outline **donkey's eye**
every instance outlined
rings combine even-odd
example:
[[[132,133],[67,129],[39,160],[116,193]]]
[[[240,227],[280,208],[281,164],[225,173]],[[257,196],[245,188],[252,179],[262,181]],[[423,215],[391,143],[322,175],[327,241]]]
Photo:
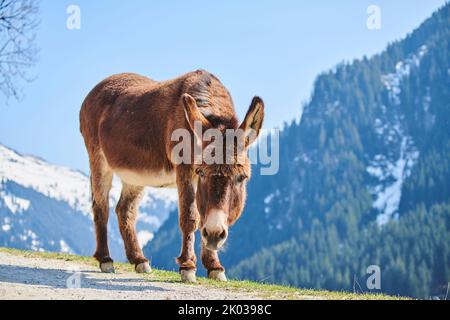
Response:
[[[203,170],[201,169],[196,169],[195,173],[196,171],[196,173],[200,178],[204,178],[205,176],[205,174]]]
[[[238,183],[242,183],[247,177],[246,175],[238,175],[236,178],[236,182]]]

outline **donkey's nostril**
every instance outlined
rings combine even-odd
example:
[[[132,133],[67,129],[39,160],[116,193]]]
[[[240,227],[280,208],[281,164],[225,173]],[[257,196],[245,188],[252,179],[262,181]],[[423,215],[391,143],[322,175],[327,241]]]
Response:
[[[221,234],[220,232],[219,238],[222,239],[222,240],[226,238],[227,234],[225,230],[223,230]]]
[[[208,236],[208,234],[205,228],[202,230],[202,236],[205,238],[209,237]]]

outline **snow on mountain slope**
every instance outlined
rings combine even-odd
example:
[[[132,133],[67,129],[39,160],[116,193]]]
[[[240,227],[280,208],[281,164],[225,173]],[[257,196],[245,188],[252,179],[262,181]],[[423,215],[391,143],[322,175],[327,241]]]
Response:
[[[419,153],[411,136],[407,134],[407,129],[404,122],[404,116],[401,111],[401,101],[400,97],[402,84],[405,79],[409,76],[413,68],[419,68],[421,60],[427,52],[427,46],[422,46],[417,53],[413,54],[404,61],[400,61],[396,64],[394,72],[382,76],[382,82],[388,94],[388,105],[381,105],[379,109],[379,114],[375,121],[375,131],[384,145],[383,149],[389,151],[385,154],[376,154],[370,162],[366,169],[373,181],[369,189],[374,197],[373,208],[379,212],[377,219],[377,223],[381,226],[387,223],[391,218],[396,216],[400,204],[403,182],[410,174],[412,168],[419,156]],[[430,96],[424,98],[424,109],[430,102]]]
[[[395,72],[389,74],[383,75],[382,80],[384,85],[388,91],[389,96],[390,100],[393,105],[399,105],[401,102],[399,96],[401,92],[401,84],[404,79],[410,75],[411,69],[415,67],[419,67],[422,58],[427,52],[427,48],[424,44],[415,55],[414,53],[404,61],[400,61],[396,64],[395,68]]]
[[[31,249],[42,251],[47,250],[54,251],[71,252],[79,254],[91,254],[95,244],[92,226],[90,191],[89,177],[80,172],[64,167],[50,164],[41,159],[31,156],[22,155],[0,144],[0,246],[6,246]],[[168,216],[169,212],[175,208],[177,198],[176,189],[161,189],[147,188],[142,199],[137,226],[139,239],[142,246],[152,239],[154,233]],[[115,205],[120,197],[121,183],[118,179],[114,179],[110,197],[110,226],[109,230],[111,250],[115,256],[122,260],[125,256],[114,210]],[[74,228],[68,228],[70,224],[74,224]],[[76,227],[82,225],[81,230]]]
[[[23,156],[4,146],[0,145],[0,179],[13,181],[24,187],[33,189],[48,197],[66,202],[74,209],[86,215],[90,215],[90,193],[89,178],[80,172],[64,167],[49,164],[42,160],[35,157],[27,156]]]

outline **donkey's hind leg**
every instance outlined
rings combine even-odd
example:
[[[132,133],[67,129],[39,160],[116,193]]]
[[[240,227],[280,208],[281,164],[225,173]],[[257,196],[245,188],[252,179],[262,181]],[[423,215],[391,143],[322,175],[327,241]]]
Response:
[[[109,252],[107,234],[107,227],[109,215],[109,193],[112,183],[112,172],[107,167],[105,159],[101,156],[91,160],[91,178],[92,200],[92,207],[96,233],[96,249],[94,256],[100,264],[100,268],[102,272],[110,273],[114,272],[113,262]]]
[[[139,245],[135,227],[138,214],[138,208],[140,199],[143,192],[143,187],[128,185],[123,182],[123,186],[120,198],[116,208],[116,212],[118,216],[119,226],[122,237],[125,245],[126,255],[130,263],[134,264],[136,272],[141,273],[147,273],[151,271],[148,259],[145,258]]]

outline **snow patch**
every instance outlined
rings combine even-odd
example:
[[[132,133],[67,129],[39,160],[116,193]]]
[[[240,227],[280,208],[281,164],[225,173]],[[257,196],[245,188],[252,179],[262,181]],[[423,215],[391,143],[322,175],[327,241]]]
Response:
[[[413,166],[419,156],[419,152],[415,146],[412,137],[407,134],[407,128],[403,125],[404,121],[404,117],[398,108],[389,108],[385,105],[380,105],[380,112],[374,122],[374,129],[387,151],[385,154],[378,154],[373,157],[366,169],[373,181],[369,189],[374,198],[373,207],[380,213],[377,217],[377,223],[381,226],[385,224],[393,217],[397,215],[400,202],[402,189],[404,181],[410,174]],[[400,105],[401,84],[404,79],[410,75],[412,68],[419,67],[422,57],[426,54],[427,50],[426,46],[422,46],[416,54],[413,54],[403,61],[398,62],[395,67],[395,72],[382,76],[383,83],[387,90],[390,103],[394,106]],[[424,112],[427,112],[430,106],[431,98],[428,89],[427,94],[424,98],[423,103]]]
[[[423,98],[423,108],[425,112],[428,112],[430,107],[431,102],[431,98],[430,89],[428,86],[426,89],[426,93],[424,97]]]
[[[60,251],[63,253],[73,253],[72,249],[70,248],[66,242],[62,239],[59,242],[60,247]]]
[[[415,162],[419,158],[419,153],[414,146],[411,136],[403,136],[401,141],[399,158],[395,161],[391,161],[382,155],[377,155],[371,163],[366,169],[369,174],[377,179],[378,183],[371,190],[375,196],[375,200],[372,206],[381,213],[377,216],[377,223],[381,226],[385,224],[397,213],[400,202],[403,183],[406,178],[411,174],[411,170]]]
[[[336,100],[332,103],[327,103],[325,107],[325,114],[329,116],[330,115],[332,115],[336,110],[337,112],[339,105],[340,107],[340,102]]]
[[[150,215],[140,212],[140,213],[137,220],[138,222],[142,222],[146,224],[150,225],[156,228],[156,229],[160,227],[162,222],[160,218],[159,220],[156,216]]]
[[[143,248],[148,242],[152,240],[154,235],[151,232],[143,230],[141,231],[139,231],[137,237],[138,235],[138,241],[141,248]]]
[[[18,237],[21,241],[30,243],[29,244],[29,249],[33,250],[34,251],[45,251],[40,247],[41,245],[41,241],[39,240],[37,235],[32,230],[28,229],[23,231],[23,233],[18,234]]]
[[[265,197],[264,202],[265,204],[269,204],[273,199],[275,196],[275,195],[276,194],[273,193],[269,194],[269,195]]]
[[[395,67],[395,72],[389,74],[383,75],[381,79],[384,85],[388,91],[389,101],[394,105],[399,105],[401,101],[399,96],[401,92],[400,86],[403,79],[409,76],[411,71],[411,67],[418,67],[422,58],[427,52],[427,48],[424,44],[419,50],[417,54],[413,54],[409,57],[404,60],[397,63]]]
[[[30,201],[25,199],[23,199],[7,193],[3,191],[0,191],[0,199],[2,199],[5,205],[13,214],[25,211],[30,207]]]
[[[265,205],[264,211],[266,214],[270,213],[271,209],[270,210],[270,205],[274,199],[276,197],[280,196],[280,190],[278,189],[276,189],[275,192],[270,194],[265,197],[263,201]]]

